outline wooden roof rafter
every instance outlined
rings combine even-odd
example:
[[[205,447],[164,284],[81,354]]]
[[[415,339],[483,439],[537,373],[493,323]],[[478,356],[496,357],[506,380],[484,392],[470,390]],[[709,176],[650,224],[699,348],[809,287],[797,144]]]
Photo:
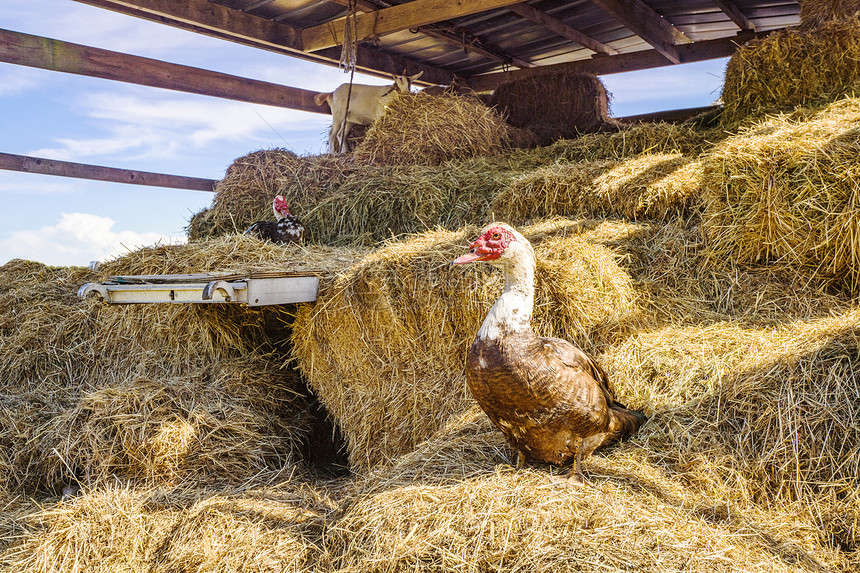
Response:
[[[468,41],[462,36],[435,23],[410,29],[440,40],[448,44],[464,50],[475,53],[504,65],[513,65],[520,68],[528,68],[535,66],[531,63],[504,52],[495,46],[488,46],[482,39],[475,37],[474,41]],[[390,2],[383,1],[371,2],[367,0],[355,0],[358,10],[368,13],[393,6]],[[349,0],[331,0],[345,7],[349,4]]]
[[[319,107],[314,100],[318,92],[152,59],[53,39],[0,29],[0,62],[81,75],[128,83],[247,102],[325,114],[330,113],[327,103]]]
[[[325,50],[312,54],[305,53],[301,48],[300,30],[287,24],[276,22],[205,0],[74,0],[79,2],[187,30],[204,34],[271,51],[285,54],[319,63],[336,64],[340,58],[340,50]],[[449,84],[455,75],[446,70],[370,49],[359,47],[357,51],[358,65],[361,71],[374,75],[399,74],[406,70],[411,74],[423,71],[422,80],[430,83]]]
[[[396,5],[371,12],[356,15],[356,39],[361,40],[405,30],[507,6],[524,0],[412,0],[411,2]],[[325,48],[341,45],[343,41],[344,17],[336,20],[301,30],[301,44],[306,52],[311,52]]]
[[[676,45],[692,42],[689,38],[641,0],[591,0],[596,4],[600,6],[670,61],[675,64],[681,63]]]
[[[756,31],[755,24],[747,18],[745,14],[739,9],[733,0],[712,0],[715,5],[743,30]]]
[[[468,77],[468,84],[478,92],[493,90],[503,83],[556,72],[576,72],[600,75],[620,73],[666,66],[671,64],[657,49],[625,53],[617,56],[594,58],[544,66],[529,69],[498,72]],[[768,34],[743,31],[731,38],[723,38],[679,45],[677,47],[680,63],[690,63],[731,56],[740,44],[759,37],[763,37]]]
[[[615,49],[570,26],[548,14],[526,3],[520,3],[508,7],[509,10],[548,29],[556,34],[579,44],[599,54],[612,55],[617,55],[619,52]]]

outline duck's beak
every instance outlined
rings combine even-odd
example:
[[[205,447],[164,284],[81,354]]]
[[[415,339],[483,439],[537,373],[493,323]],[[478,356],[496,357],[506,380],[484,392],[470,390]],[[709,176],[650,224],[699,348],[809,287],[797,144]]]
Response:
[[[452,265],[466,264],[474,262],[483,260],[484,255],[479,254],[474,252],[470,252],[463,255],[452,261]]]

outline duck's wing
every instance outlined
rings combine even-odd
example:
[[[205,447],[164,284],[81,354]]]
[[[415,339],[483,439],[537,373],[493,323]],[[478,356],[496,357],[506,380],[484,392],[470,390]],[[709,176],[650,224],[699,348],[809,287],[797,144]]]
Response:
[[[277,231],[284,242],[302,242],[304,236],[305,230],[304,226],[296,216],[288,213],[277,222]]]
[[[609,378],[600,365],[591,357],[576,346],[565,340],[557,338],[541,338],[543,360],[548,364],[552,364],[557,361],[570,369],[570,375],[579,380],[592,379],[600,389],[604,396],[608,406],[615,404],[615,400]],[[580,372],[583,374],[575,374]]]
[[[269,221],[261,221],[253,223],[245,232],[244,235],[255,236],[263,240],[278,241],[279,237],[277,223]]]

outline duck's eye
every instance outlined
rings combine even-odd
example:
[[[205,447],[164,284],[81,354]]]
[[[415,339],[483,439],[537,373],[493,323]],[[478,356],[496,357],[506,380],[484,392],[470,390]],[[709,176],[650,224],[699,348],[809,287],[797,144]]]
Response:
[[[474,253],[475,252],[475,248],[471,248],[469,252],[472,253]]]
[[[496,240],[500,239],[501,238],[501,234],[499,232],[495,232],[492,236],[493,239]]]

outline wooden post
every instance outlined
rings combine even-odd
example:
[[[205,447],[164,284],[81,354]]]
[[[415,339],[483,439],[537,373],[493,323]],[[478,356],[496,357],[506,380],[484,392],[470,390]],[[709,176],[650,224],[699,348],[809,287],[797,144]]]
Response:
[[[318,113],[331,113],[327,105],[317,106],[313,99],[318,92],[292,87],[136,56],[0,29],[0,61],[15,64],[185,92]]]
[[[0,153],[0,169],[23,172],[43,174],[121,183],[192,190],[213,192],[216,180],[205,179],[114,168],[47,159],[34,157]]]

